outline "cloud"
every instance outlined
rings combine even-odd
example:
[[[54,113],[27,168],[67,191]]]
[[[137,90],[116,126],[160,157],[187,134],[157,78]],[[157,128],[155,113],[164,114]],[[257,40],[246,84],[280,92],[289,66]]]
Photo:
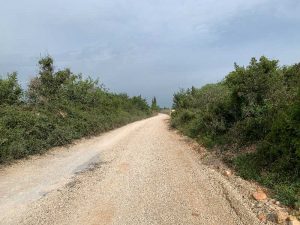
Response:
[[[0,28],[2,32],[0,42],[0,73],[18,70],[22,81],[26,82],[36,71],[36,63],[39,56],[48,53],[54,56],[58,68],[69,67],[78,72],[98,77],[112,90],[144,95],[149,99],[156,94],[161,105],[170,105],[173,92],[180,87],[188,87],[192,85],[200,85],[222,79],[231,69],[234,61],[243,64],[247,63],[252,56],[259,56],[263,54],[280,59],[285,63],[296,62],[300,57],[298,41],[300,37],[299,25],[300,19],[300,3],[295,0],[280,1],[276,0],[254,0],[250,1],[238,0],[143,0],[88,0],[84,1],[58,0],[31,0],[23,1],[12,0],[2,3],[0,10]]]

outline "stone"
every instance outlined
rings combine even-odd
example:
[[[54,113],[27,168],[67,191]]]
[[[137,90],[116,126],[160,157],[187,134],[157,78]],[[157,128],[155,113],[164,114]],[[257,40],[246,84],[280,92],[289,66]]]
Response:
[[[294,221],[289,221],[288,225],[300,225],[300,222],[297,220],[292,220]]]
[[[277,222],[277,223],[282,224],[286,221],[289,216],[290,215],[286,212],[282,211],[277,211],[276,215],[277,219],[276,218]]]
[[[265,194],[263,190],[259,189],[257,191],[252,194],[253,198],[258,201],[262,201],[267,199],[267,195]]]
[[[297,218],[293,216],[289,216],[288,219],[288,225],[300,225],[300,223],[297,219]]]
[[[267,217],[266,216],[264,213],[259,213],[258,215],[258,219],[262,222],[266,222],[267,221]]]
[[[275,202],[276,205],[280,205],[280,202],[278,201]]]
[[[228,177],[232,175],[232,172],[229,170],[225,170],[224,173],[224,175]]]

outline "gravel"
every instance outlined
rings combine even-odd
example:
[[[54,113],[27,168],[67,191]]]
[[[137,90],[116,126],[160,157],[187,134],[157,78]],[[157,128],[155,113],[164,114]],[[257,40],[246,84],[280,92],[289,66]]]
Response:
[[[202,162],[203,154],[199,154],[189,142],[175,131],[169,129],[167,115],[159,114],[158,116],[136,122],[94,138],[79,141],[72,146],[54,149],[47,154],[18,162],[13,165],[1,169],[0,174],[0,224],[87,224],[156,225],[196,224],[221,225],[247,224],[251,225],[260,224],[253,209],[253,201],[246,197],[241,188],[241,181],[237,184],[221,173]]]

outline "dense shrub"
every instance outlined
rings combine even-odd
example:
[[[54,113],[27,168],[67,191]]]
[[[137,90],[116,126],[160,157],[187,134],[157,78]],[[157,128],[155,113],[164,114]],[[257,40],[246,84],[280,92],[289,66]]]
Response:
[[[86,136],[94,135],[99,133],[151,115],[151,111],[145,99],[140,96],[130,97],[125,94],[117,94],[108,92],[103,86],[90,78],[84,80],[81,75],[75,75],[68,69],[58,71],[54,71],[53,61],[51,57],[45,57],[39,61],[40,68],[39,75],[31,80],[27,91],[22,91],[17,81],[17,77],[15,73],[8,76],[0,80],[0,164],[8,161],[25,157],[32,154],[41,153],[52,147],[70,143],[72,140]]]
[[[15,73],[11,73],[13,74],[8,74],[6,79],[1,79],[0,77],[0,106],[4,104],[10,104],[10,105],[19,103],[22,92],[22,90],[17,80],[17,74]]]
[[[187,91],[182,90],[178,93],[174,95],[174,107],[176,111],[172,115],[172,125],[180,129],[185,133],[192,137],[197,138],[202,143],[211,147],[214,141],[220,140],[220,135],[223,135],[226,131],[232,119],[232,113],[228,107],[230,106],[230,90],[222,83],[218,84],[209,84],[200,89],[194,88],[186,90]]]
[[[216,145],[223,146],[229,145],[243,147],[257,145],[257,151],[245,154],[237,152],[237,156],[234,162],[240,173],[243,177],[256,180],[273,189],[277,197],[287,204],[295,205],[300,204],[300,195],[299,191],[300,183],[300,64],[289,66],[280,67],[277,60],[270,60],[262,56],[259,61],[253,58],[247,67],[235,66],[235,70],[228,74],[222,82],[205,86],[199,89],[195,88],[180,91],[174,95],[174,102],[173,106],[176,111],[172,115],[172,125],[209,147]]]

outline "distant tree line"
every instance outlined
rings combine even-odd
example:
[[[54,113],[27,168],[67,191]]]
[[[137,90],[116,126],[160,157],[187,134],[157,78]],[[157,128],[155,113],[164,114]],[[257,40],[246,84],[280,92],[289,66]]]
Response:
[[[70,143],[72,140],[86,136],[94,135],[139,119],[147,117],[151,115],[151,109],[145,100],[140,96],[129,97],[127,94],[117,94],[109,92],[100,84],[96,81],[90,78],[85,79],[80,75],[73,74],[69,69],[55,71],[52,58],[48,56],[39,60],[39,74],[31,80],[27,90],[23,90],[19,84],[16,73],[8,74],[7,77],[0,79],[0,164],[15,159],[19,159],[32,154],[41,153],[52,147]]]
[[[215,84],[209,84],[201,88],[192,88],[180,91],[174,95],[173,104],[175,111],[172,115],[172,125],[189,136],[194,138],[207,147],[217,146],[224,150],[235,147],[237,156],[231,161],[243,177],[256,180],[273,189],[276,197],[284,203],[298,207],[300,206],[300,63],[289,66],[279,66],[277,60],[271,60],[262,56],[258,61],[254,57],[247,67],[235,65],[235,69],[227,75],[223,81]],[[242,151],[247,146],[255,146],[255,152],[246,153]]]

